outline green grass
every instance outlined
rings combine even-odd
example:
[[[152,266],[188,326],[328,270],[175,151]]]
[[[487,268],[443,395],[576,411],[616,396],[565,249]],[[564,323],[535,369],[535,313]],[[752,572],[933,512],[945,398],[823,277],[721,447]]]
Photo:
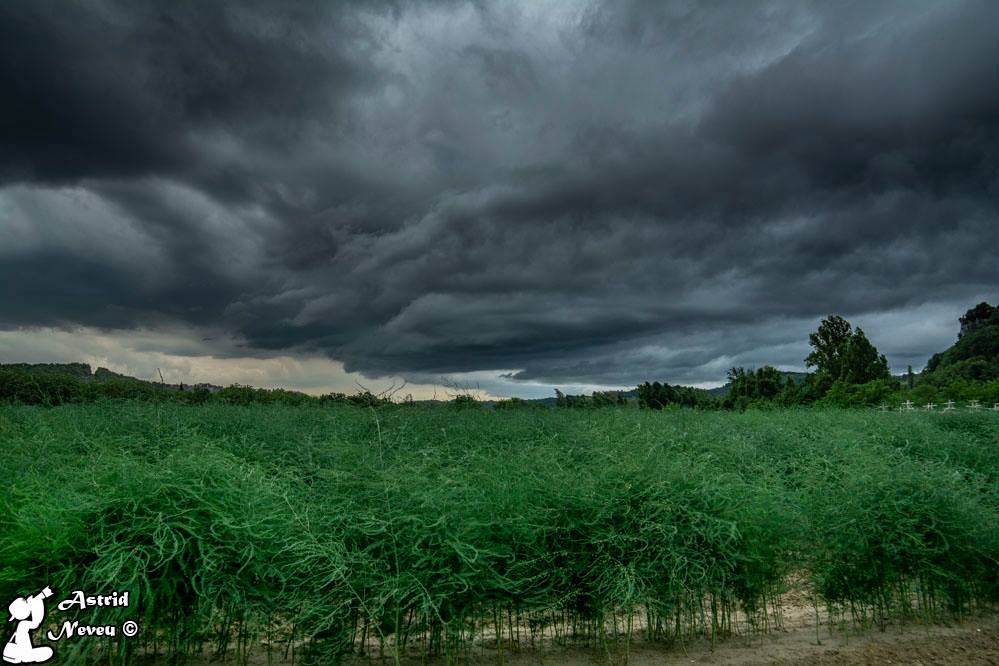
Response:
[[[683,410],[504,410],[196,405],[112,402],[58,407],[0,406],[0,471],[7,484],[0,503],[0,598],[11,598],[48,584],[57,590],[130,590],[137,602],[117,616],[139,620],[141,636],[119,644],[87,639],[73,645],[127,661],[135,650],[178,656],[207,649],[241,658],[263,636],[321,662],[379,644],[389,655],[414,651],[460,659],[484,635],[502,648],[541,637],[600,645],[620,638],[610,625],[664,641],[725,634],[738,616],[767,627],[789,577],[803,579],[821,606],[860,622],[958,613],[999,600],[999,417],[994,414],[906,414],[829,410],[730,413]]]

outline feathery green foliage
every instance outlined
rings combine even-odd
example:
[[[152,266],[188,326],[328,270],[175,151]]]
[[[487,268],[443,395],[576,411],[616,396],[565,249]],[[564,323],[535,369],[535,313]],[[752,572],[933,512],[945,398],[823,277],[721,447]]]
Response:
[[[502,647],[537,639],[599,644],[620,628],[658,640],[724,635],[739,618],[762,628],[773,620],[789,575],[804,576],[820,601],[862,623],[909,615],[934,616],[999,601],[999,456],[999,421],[994,414],[908,415],[821,409],[734,413],[677,409],[535,410],[427,409],[399,406],[376,410],[338,403],[324,406],[201,404],[114,401],[56,407],[0,405],[1,472],[8,483],[0,507],[0,598],[50,585],[59,593],[74,589],[131,591],[136,602],[120,616],[138,620],[144,631],[133,641],[74,643],[127,662],[137,651],[179,656],[209,651],[243,658],[260,639],[325,664],[362,649],[466,658],[483,637]]]

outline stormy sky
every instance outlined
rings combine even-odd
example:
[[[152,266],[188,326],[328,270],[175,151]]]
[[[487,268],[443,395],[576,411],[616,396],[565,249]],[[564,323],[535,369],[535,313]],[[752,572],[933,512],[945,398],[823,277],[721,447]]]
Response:
[[[413,386],[472,385],[495,395],[551,395],[551,388],[629,387],[647,379],[701,385],[718,384],[732,365],[804,369],[808,332],[832,312],[862,326],[896,371],[917,367],[954,340],[958,315],[982,299],[996,303],[999,264],[999,2],[984,1],[738,2],[270,2],[5,0],[0,9],[0,361],[89,361],[142,375],[162,366],[173,381],[233,381],[319,390],[406,380]]]

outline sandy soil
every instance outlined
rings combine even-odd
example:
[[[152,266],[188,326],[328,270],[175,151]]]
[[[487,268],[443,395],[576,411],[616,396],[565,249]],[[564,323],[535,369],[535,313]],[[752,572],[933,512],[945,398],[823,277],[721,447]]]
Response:
[[[815,610],[806,593],[793,587],[781,597],[783,629],[774,629],[766,633],[752,631],[744,621],[736,623],[737,634],[712,643],[706,639],[669,645],[634,639],[626,646],[622,637],[609,650],[600,648],[566,648],[547,641],[537,647],[522,644],[520,649],[507,645],[501,653],[485,630],[466,658],[459,659],[456,663],[512,666],[595,666],[599,665],[660,666],[698,665],[733,666],[839,666],[846,665],[973,666],[989,664],[999,666],[999,612],[983,612],[967,616],[962,621],[937,624],[890,624],[884,629],[860,629],[845,622],[835,626],[827,624],[823,612],[817,631]],[[261,645],[249,654],[249,666],[289,666],[302,660],[283,659],[287,644],[275,644],[268,659],[266,646]],[[368,643],[368,656],[346,657],[341,663],[345,666],[388,666],[395,663],[389,654],[380,658],[377,641]],[[187,661],[188,666],[218,666],[234,663],[231,659],[213,660],[207,656]],[[415,654],[402,660],[406,666],[429,663]],[[162,661],[145,658],[142,662],[150,666]],[[410,647],[418,648],[419,638]]]
[[[494,649],[477,646],[469,658],[458,663],[516,666],[597,666],[601,665],[658,666],[702,665],[721,666],[833,666],[856,665],[960,666],[999,665],[999,614],[973,616],[953,625],[920,625],[890,626],[884,631],[820,628],[817,641],[815,627],[799,622],[795,628],[750,636],[735,636],[718,642],[712,647],[707,640],[669,647],[660,644],[632,643],[626,652],[623,647],[609,652],[599,649],[551,648],[499,653]],[[387,666],[394,663],[390,657],[347,658],[341,663],[352,666]],[[250,656],[250,666],[262,666],[269,663],[262,651]],[[292,662],[273,653],[270,666],[289,666]],[[187,662],[191,666],[215,666],[221,662],[206,659]],[[425,663],[419,658],[403,659],[406,666]]]
[[[902,664],[915,666],[999,664],[999,618],[993,616],[973,619],[951,627],[938,626],[890,628],[884,632],[877,631],[855,632],[820,630],[821,644],[817,644],[814,628],[801,628],[754,637],[736,637],[717,643],[713,651],[708,644],[687,645],[685,650],[678,647],[669,650],[655,646],[633,646],[629,655],[573,651],[536,655],[524,654],[505,661],[511,666],[525,666],[529,664],[563,664],[570,666],[601,664],[627,664],[637,666],[696,664],[735,666],[773,666]]]

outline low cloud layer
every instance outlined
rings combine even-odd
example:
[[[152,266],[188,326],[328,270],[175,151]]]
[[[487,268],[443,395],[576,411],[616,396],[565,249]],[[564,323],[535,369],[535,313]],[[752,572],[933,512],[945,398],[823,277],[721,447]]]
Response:
[[[0,4],[0,329],[21,335],[33,329],[101,331],[125,339],[141,330],[190,330],[187,355],[220,358],[326,358],[348,373],[432,383],[443,377],[492,378],[490,390],[533,395],[542,385],[629,386],[649,378],[689,383],[718,382],[732,364],[801,368],[810,332],[822,316],[836,312],[862,325],[895,367],[918,366],[953,339],[957,315],[981,299],[996,300],[999,200],[999,5],[992,2],[764,3],[697,6],[678,2],[383,3],[21,2]]]

